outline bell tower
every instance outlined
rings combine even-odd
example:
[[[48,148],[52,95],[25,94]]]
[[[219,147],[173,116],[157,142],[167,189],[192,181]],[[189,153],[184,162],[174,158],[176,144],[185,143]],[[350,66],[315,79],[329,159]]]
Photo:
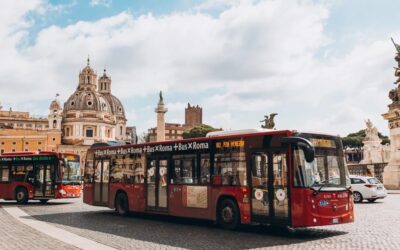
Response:
[[[93,91],[96,90],[97,87],[96,82],[97,78],[97,74],[94,71],[90,66],[90,60],[88,56],[87,62],[87,66],[81,70],[80,74],[79,75],[79,82],[78,89],[81,90],[89,90]]]
[[[106,73],[106,69],[104,69],[103,75],[99,78],[98,83],[98,87],[99,93],[106,94],[110,94],[111,92],[111,79]]]
[[[56,94],[56,98],[52,101],[50,106],[49,109],[48,119],[49,125],[49,129],[54,130],[61,130],[62,114],[62,110],[60,102],[56,99],[59,95],[60,94]]]

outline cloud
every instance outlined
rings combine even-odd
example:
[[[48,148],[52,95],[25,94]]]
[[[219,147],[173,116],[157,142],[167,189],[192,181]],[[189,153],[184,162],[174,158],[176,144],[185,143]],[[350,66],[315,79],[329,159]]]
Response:
[[[101,5],[103,6],[110,7],[112,3],[112,0],[90,0],[90,4],[92,7]]]
[[[389,40],[384,37],[382,41],[359,41],[350,48],[348,53],[336,54],[330,50],[336,40],[325,31],[325,25],[329,20],[329,6],[311,1],[236,1],[232,4],[225,1],[212,1],[186,12],[176,12],[161,16],[155,16],[150,13],[138,17],[126,12],[94,21],[81,21],[62,27],[55,25],[42,29],[32,44],[18,49],[17,45],[26,38],[28,29],[33,23],[25,15],[44,3],[32,0],[18,6],[7,6],[14,14],[0,19],[1,56],[0,80],[1,98],[12,104],[30,103],[45,114],[48,109],[41,104],[45,99],[49,102],[56,92],[61,94],[60,100],[66,100],[77,86],[79,72],[85,65],[86,56],[90,55],[92,67],[100,72],[105,65],[112,78],[112,92],[123,100],[131,124],[137,125],[139,131],[145,131],[155,120],[154,108],[157,102],[157,93],[162,89],[171,108],[167,115],[171,121],[183,120],[184,104],[189,102],[203,106],[205,122],[218,127],[235,129],[261,126],[259,121],[266,113],[279,112],[276,122],[278,128],[289,128],[326,131],[343,134],[359,130],[363,120],[370,117],[380,130],[386,129],[386,123],[379,115],[384,112],[389,101],[386,96],[393,80],[392,68],[394,51]],[[206,10],[216,5],[225,7],[216,15],[210,15]],[[144,100],[140,103],[133,100]]]

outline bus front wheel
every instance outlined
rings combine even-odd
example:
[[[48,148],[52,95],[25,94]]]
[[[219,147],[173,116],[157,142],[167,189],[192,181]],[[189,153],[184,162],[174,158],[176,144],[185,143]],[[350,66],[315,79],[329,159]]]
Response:
[[[115,205],[117,213],[122,216],[127,216],[129,212],[129,208],[128,199],[125,193],[118,193],[116,197]]]
[[[26,204],[28,201],[28,193],[26,189],[27,188],[20,187],[18,189],[17,187],[15,194],[15,198],[17,202],[17,204]]]
[[[225,229],[232,230],[236,229],[239,226],[240,222],[240,214],[239,209],[236,203],[236,202],[231,199],[225,199],[220,202],[220,203],[218,207],[218,214],[217,218],[219,226]]]

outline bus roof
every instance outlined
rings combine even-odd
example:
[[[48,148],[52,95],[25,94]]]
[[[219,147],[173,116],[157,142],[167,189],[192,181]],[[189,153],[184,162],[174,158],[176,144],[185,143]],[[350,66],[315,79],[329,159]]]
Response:
[[[60,153],[49,151],[32,151],[26,152],[27,151],[23,152],[16,152],[4,153],[0,155],[3,156],[26,156],[43,155],[53,155],[58,156],[59,154]]]
[[[260,130],[254,130],[248,129],[250,130],[245,130],[229,131],[227,132],[231,132],[230,134],[214,136],[194,138],[174,140],[150,142],[146,143],[134,144],[130,144],[118,146],[122,148],[133,147],[139,147],[149,145],[149,146],[154,145],[161,145],[175,143],[181,143],[193,141],[206,141],[220,139],[227,139],[241,137],[245,137],[261,135],[279,134],[283,134],[290,135],[296,132],[292,130],[266,130],[268,129]],[[114,147],[110,145],[107,146],[103,144],[98,144],[98,146],[94,145],[88,150],[103,149]]]

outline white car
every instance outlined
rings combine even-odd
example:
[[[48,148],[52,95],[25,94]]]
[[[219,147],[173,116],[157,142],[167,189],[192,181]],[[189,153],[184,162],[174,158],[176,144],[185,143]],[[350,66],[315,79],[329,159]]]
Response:
[[[381,182],[376,178],[374,177],[364,176],[350,175],[351,185],[351,186],[353,193],[353,198],[355,203],[361,202],[366,199],[370,202],[374,202],[378,199],[382,199],[386,197],[387,196],[387,192],[385,188]]]

